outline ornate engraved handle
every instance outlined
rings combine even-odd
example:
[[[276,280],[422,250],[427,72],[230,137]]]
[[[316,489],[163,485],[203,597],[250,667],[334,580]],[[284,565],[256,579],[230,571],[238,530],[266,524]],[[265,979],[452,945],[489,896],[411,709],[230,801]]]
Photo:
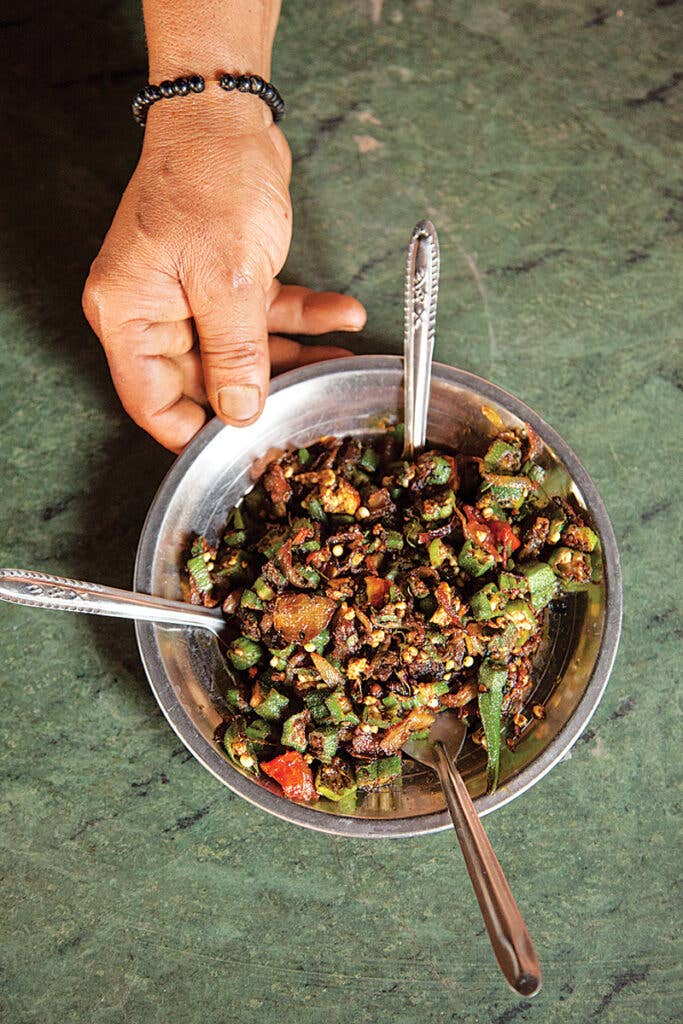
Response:
[[[438,238],[432,222],[424,220],[418,223],[413,231],[409,245],[406,270],[405,291],[404,358],[404,409],[405,429],[404,458],[414,459],[416,451],[425,445],[430,390],[431,368],[434,346],[440,260]]]
[[[13,603],[49,609],[110,616],[178,625],[198,626],[219,633],[225,621],[220,610],[209,609],[171,600],[28,570],[6,568],[0,570],[0,599]]]

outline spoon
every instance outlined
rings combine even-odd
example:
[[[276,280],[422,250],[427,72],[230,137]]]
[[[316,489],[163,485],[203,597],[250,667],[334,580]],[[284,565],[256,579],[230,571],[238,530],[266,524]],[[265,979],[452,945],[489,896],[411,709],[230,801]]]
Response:
[[[507,982],[516,993],[528,997],[537,994],[541,986],[541,970],[537,955],[524,921],[462,778],[455,766],[466,736],[467,728],[453,711],[442,711],[436,718],[426,739],[410,739],[403,746],[403,752],[416,761],[434,770],[438,775],[495,956]]]
[[[409,244],[405,279],[404,366],[404,438],[403,459],[413,460],[417,451],[425,445],[431,380],[431,366],[434,348],[437,299],[440,263],[438,238],[433,223],[424,219],[415,226]]]
[[[413,739],[404,744],[403,751],[410,757],[437,772],[496,958],[508,983],[519,995],[532,996],[539,991],[541,984],[540,965],[526,926],[484,830],[462,778],[454,766],[466,736],[467,728],[453,711],[439,713],[426,740]],[[409,243],[405,284],[404,368],[404,419],[405,429],[403,458],[412,460],[425,444],[429,402],[440,262],[438,239],[433,223],[425,220],[415,226]]]
[[[210,609],[172,600],[28,570],[4,568],[0,570],[0,599],[12,603],[57,610],[85,613],[185,626],[195,626],[209,629],[218,636],[225,625],[225,617],[220,609]]]

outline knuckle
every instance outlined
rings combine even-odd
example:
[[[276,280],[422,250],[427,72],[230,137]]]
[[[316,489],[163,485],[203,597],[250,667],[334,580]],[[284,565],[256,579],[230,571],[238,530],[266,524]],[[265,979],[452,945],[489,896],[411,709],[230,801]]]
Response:
[[[225,337],[202,338],[203,351],[211,370],[215,373],[229,375],[237,373],[251,367],[262,359],[264,348],[258,341],[243,341],[238,343],[226,344]]]
[[[110,300],[110,289],[105,278],[99,272],[92,268],[85,284],[82,297],[82,305],[83,311],[89,323],[96,330],[102,321]]]

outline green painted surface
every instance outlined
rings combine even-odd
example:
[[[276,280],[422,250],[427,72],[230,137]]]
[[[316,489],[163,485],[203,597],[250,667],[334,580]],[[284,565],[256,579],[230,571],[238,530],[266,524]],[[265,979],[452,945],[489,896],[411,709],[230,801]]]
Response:
[[[498,974],[451,834],[400,842],[351,842],[296,830],[235,799],[184,752],[148,693],[129,625],[5,606],[0,609],[1,679],[2,1019],[12,1024],[35,1022],[379,1022],[383,1024],[679,1021],[681,1008],[676,770],[681,734],[671,695],[678,682],[680,617],[671,543],[679,534],[681,226],[680,119],[683,82],[674,79],[682,26],[680,3],[652,0],[596,8],[592,3],[287,1],[278,39],[274,78],[290,104],[286,128],[294,153],[295,238],[286,275],[303,283],[352,290],[368,305],[369,321],[358,351],[399,351],[404,248],[414,221],[429,214],[440,232],[443,262],[437,357],[492,379],[530,403],[568,439],[594,478],[613,518],[624,562],[626,613],[622,646],[605,699],[573,756],[532,791],[486,820],[488,831],[528,920],[546,971],[544,991],[533,1004],[509,994]],[[6,6],[0,31],[6,44],[1,273],[0,345],[0,561],[127,585],[146,507],[171,460],[123,416],[108,380],[104,359],[80,315],[80,286],[135,159],[139,139],[126,108],[146,68],[137,4],[65,3]]]

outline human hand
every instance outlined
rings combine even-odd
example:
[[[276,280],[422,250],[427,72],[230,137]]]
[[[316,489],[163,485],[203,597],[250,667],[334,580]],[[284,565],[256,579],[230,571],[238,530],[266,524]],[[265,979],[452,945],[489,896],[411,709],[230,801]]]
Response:
[[[141,157],[85,285],[83,300],[84,313],[105,349],[114,385],[128,414],[160,443],[178,453],[205,423],[208,403],[225,422],[244,426],[258,417],[267,393],[269,373],[349,353],[341,348],[302,345],[280,336],[279,332],[318,335],[331,331],[359,331],[365,323],[365,309],[351,297],[280,284],[276,278],[284,263],[291,239],[291,209],[288,188],[292,160],[285,137],[251,96],[249,112],[228,120],[223,96],[203,95],[195,105],[188,98],[156,104],[149,114]]]

